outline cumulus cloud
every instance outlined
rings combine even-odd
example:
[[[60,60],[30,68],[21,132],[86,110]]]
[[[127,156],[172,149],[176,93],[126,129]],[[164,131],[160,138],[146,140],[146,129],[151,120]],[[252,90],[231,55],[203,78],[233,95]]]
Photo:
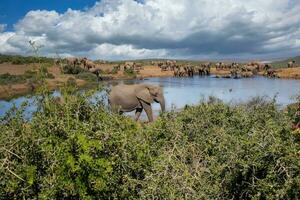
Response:
[[[0,24],[0,33],[4,31],[7,25],[5,24]]]
[[[296,0],[253,0],[249,1],[239,0],[145,0],[141,1],[129,0],[101,0],[92,7],[82,11],[70,9],[60,14],[55,11],[37,10],[28,12],[14,27],[14,32],[0,32],[0,44],[6,48],[1,48],[1,53],[21,53],[25,54],[30,51],[27,40],[34,40],[43,45],[42,53],[46,55],[53,55],[57,53],[68,55],[88,56],[96,59],[116,59],[160,57],[177,58],[206,58],[210,59],[231,58],[237,59],[246,57],[253,58],[273,57],[295,55],[300,53],[300,2]]]

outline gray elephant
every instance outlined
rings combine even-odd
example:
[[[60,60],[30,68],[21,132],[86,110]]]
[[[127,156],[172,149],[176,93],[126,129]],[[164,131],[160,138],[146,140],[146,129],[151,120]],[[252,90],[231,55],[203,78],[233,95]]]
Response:
[[[149,122],[152,122],[153,120],[152,110],[151,103],[155,102],[160,103],[161,109],[163,111],[165,111],[165,102],[162,88],[158,86],[155,86],[147,84],[136,84],[134,85],[120,85],[113,87],[109,95],[109,102],[113,110],[121,113],[126,112],[130,112],[134,110],[136,111],[135,116],[135,120],[138,120],[143,110],[146,112]]]

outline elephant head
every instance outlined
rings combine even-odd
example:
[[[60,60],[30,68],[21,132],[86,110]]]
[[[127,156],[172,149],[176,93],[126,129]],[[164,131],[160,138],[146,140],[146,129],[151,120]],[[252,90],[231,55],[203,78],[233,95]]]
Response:
[[[146,102],[150,104],[151,103],[153,103],[153,101],[157,103],[160,103],[161,109],[163,111],[165,111],[165,102],[162,89],[161,88],[157,86],[147,85],[142,84],[141,86],[136,88],[136,94],[137,98]]]
[[[161,109],[163,111],[165,111],[165,101],[162,89],[158,86],[155,86],[147,84],[139,84],[135,85],[120,85],[113,87],[109,95],[109,102],[112,108],[120,113],[125,112],[130,112],[136,109],[136,120],[138,120],[142,111],[145,110],[145,111],[150,122],[153,121],[151,103],[155,102],[160,103]]]

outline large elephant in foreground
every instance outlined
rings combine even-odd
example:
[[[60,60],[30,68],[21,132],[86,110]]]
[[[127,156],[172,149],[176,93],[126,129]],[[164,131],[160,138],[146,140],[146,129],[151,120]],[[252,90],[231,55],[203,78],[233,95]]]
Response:
[[[151,103],[155,102],[160,103],[161,109],[163,112],[165,109],[165,102],[162,87],[146,84],[137,84],[135,85],[120,85],[113,87],[109,95],[109,102],[113,110],[121,113],[126,112],[130,112],[136,109],[135,119],[138,120],[143,110],[146,112],[149,122],[152,122],[153,120],[152,110]]]

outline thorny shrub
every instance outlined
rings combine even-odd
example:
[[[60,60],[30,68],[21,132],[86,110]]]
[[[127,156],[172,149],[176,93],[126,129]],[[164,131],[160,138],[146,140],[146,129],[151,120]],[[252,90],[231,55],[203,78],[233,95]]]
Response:
[[[300,195],[300,146],[291,129],[292,119],[285,112],[278,110],[274,102],[253,101],[246,105],[229,105],[213,100],[201,103],[197,106],[189,107],[180,112],[171,111],[163,114],[152,124],[137,123],[127,117],[111,113],[102,100],[92,103],[88,100],[93,94],[92,90],[83,94],[69,88],[64,88],[59,101],[47,93],[41,98],[39,110],[29,122],[23,119],[23,109],[13,109],[1,119],[0,134],[0,199],[154,199],[297,199]]]

